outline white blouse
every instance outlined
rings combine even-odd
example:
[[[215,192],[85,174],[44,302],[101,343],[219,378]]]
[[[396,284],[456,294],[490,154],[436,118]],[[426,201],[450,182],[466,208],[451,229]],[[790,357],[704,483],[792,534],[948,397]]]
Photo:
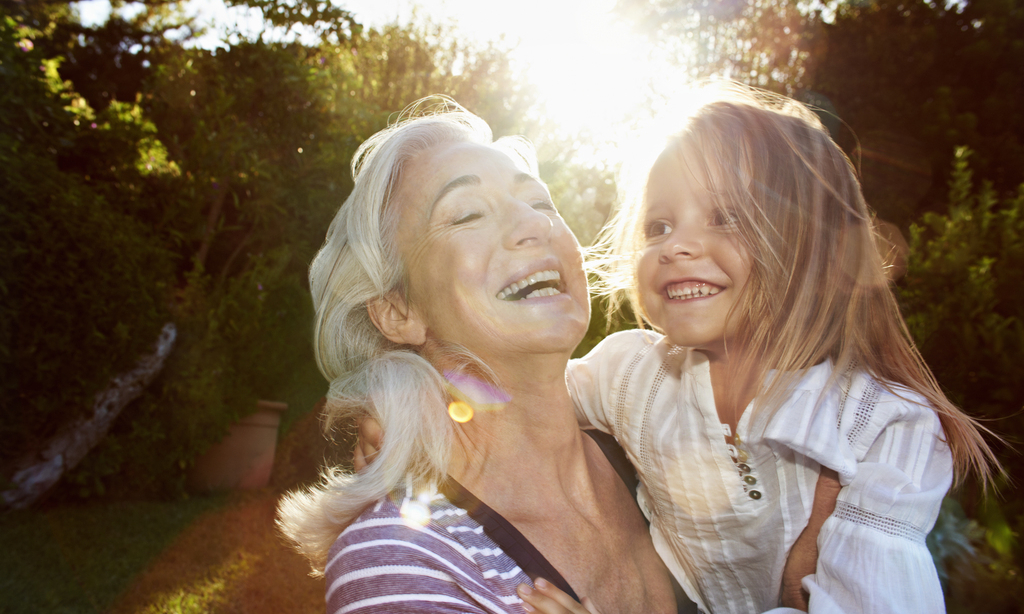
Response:
[[[841,379],[841,384],[824,391],[832,371],[828,362],[809,369],[786,402],[765,425],[755,423],[749,406],[737,423],[738,449],[728,447],[714,402],[708,362],[703,353],[671,346],[656,332],[633,330],[610,335],[585,358],[571,362],[567,377],[581,420],[617,437],[642,479],[637,499],[650,520],[654,546],[690,597],[711,614],[764,612],[778,607],[783,569],[790,549],[809,520],[820,465],[837,471],[842,487],[835,510],[819,532],[817,572],[802,581],[810,593],[809,612],[934,613],[945,611],[942,590],[925,541],[952,481],[952,458],[935,411],[918,394],[896,387],[899,397],[860,371]],[[774,612],[796,612],[785,607]]]

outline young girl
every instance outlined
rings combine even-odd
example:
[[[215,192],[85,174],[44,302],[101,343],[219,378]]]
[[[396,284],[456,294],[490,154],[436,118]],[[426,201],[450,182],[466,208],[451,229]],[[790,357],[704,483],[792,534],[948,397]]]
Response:
[[[986,480],[996,463],[975,422],[947,400],[909,339],[877,247],[872,220],[850,163],[813,114],[792,100],[772,98],[736,87],[722,89],[692,115],[649,169],[642,197],[623,208],[608,231],[613,251],[606,270],[613,289],[624,291],[635,313],[658,332],[635,330],[611,335],[583,359],[570,365],[569,382],[583,420],[616,436],[641,475],[640,502],[649,518],[656,549],[692,598],[711,614],[764,612],[778,606],[786,555],[808,522],[816,481],[823,467],[837,472],[842,486],[834,512],[821,529],[816,573],[803,579],[811,612],[943,612],[943,594],[925,540],[954,477],[974,468]]]

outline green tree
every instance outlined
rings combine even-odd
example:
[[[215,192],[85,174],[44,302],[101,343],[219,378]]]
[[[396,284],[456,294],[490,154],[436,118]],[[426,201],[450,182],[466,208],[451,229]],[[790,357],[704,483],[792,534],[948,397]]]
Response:
[[[803,0],[757,0],[749,3],[736,0],[621,0],[616,7],[618,13],[688,71],[690,78],[724,77],[772,90],[794,95],[806,86],[806,65],[811,48],[811,38],[821,19],[820,8],[831,6],[832,2],[814,3]]]
[[[1013,445],[1024,436],[1024,230],[1024,184],[1014,196],[1001,198],[988,181],[976,187],[968,163],[969,149],[958,149],[950,184],[948,212],[929,212],[911,226],[908,270],[899,294],[909,328],[922,354],[951,399],[1010,444],[996,449],[1010,477],[1019,474],[1022,462]],[[1016,537],[1024,527],[1024,502],[1005,484],[997,496],[974,496],[978,486],[969,483],[961,497],[968,512],[982,522],[985,540],[977,544],[977,557],[963,559],[949,571],[947,601],[951,612],[1017,612],[1017,596],[1021,588],[1021,552]]]
[[[927,213],[911,227],[907,274],[899,292],[909,328],[922,353],[952,400],[972,414],[992,421],[994,431],[1024,435],[1024,331],[1024,185],[1013,198],[1000,199],[990,183],[975,187],[968,164],[969,150],[959,148],[950,185],[948,213]],[[1021,462],[1016,455],[1003,456],[1011,469]]]
[[[174,258],[144,221],[133,216],[131,203],[135,195],[163,185],[177,173],[154,134],[156,129],[130,104],[112,105],[98,114],[58,75],[59,59],[47,57],[35,44],[48,34],[8,15],[0,17],[0,70],[4,84],[0,99],[0,188],[5,195],[0,210],[0,315],[0,464],[6,472],[13,461],[51,434],[61,422],[91,409],[93,395],[105,386],[111,374],[131,364],[153,341],[168,316],[166,304]],[[66,171],[65,162],[85,146],[105,157],[103,172],[115,175],[118,189],[106,190],[104,178]]]
[[[1024,7],[1019,0],[975,0],[959,3],[904,2],[900,0],[840,4],[833,21],[820,25],[811,44],[809,87],[830,100],[853,134],[864,139],[863,157],[868,183],[873,180],[872,173],[897,172],[896,180],[865,187],[870,201],[882,216],[903,226],[923,210],[941,208],[956,146],[966,145],[973,151],[972,168],[1001,194],[1013,191],[1024,179],[1024,112],[1017,103],[1024,93]],[[891,194],[924,175],[924,189],[914,190],[901,202]],[[889,146],[892,141],[910,143],[910,148]],[[848,137],[844,145],[853,151],[855,144]]]

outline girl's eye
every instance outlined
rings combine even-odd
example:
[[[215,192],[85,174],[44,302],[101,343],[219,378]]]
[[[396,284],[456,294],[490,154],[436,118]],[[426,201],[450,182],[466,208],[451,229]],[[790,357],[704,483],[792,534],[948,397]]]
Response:
[[[724,209],[716,209],[710,221],[710,225],[715,226],[724,226],[733,227],[738,225],[739,221],[738,215],[734,212]]]
[[[669,234],[672,230],[670,225],[666,222],[659,220],[649,223],[644,227],[645,238],[654,238]]]
[[[537,210],[544,210],[557,211],[553,203],[549,201],[543,201],[532,204],[533,208]]]
[[[478,213],[470,213],[458,218],[452,222],[452,225],[461,225],[473,221],[482,217],[482,214]]]

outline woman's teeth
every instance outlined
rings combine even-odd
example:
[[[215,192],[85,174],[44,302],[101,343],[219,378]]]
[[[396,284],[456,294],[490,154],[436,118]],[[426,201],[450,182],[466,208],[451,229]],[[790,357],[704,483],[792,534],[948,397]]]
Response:
[[[680,284],[672,285],[667,288],[667,294],[670,299],[685,299],[699,298],[714,295],[720,292],[721,288],[703,283],[695,284],[691,283]]]
[[[560,280],[560,274],[553,269],[532,274],[521,280],[511,284],[497,294],[497,298],[504,300],[518,300],[549,296],[561,293],[558,287]]]

